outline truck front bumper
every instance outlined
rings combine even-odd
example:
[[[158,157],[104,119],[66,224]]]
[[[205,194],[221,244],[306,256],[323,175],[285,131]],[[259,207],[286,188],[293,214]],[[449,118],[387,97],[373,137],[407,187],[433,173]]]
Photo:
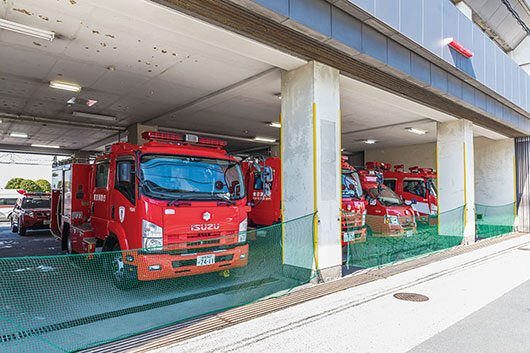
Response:
[[[180,254],[171,254],[171,251],[161,253],[149,254],[145,252],[140,252],[133,254],[124,252],[124,262],[130,267],[136,267],[138,279],[144,281],[187,276],[213,272],[240,267],[246,266],[248,262],[248,244],[246,244],[229,249],[205,252],[200,252],[200,247],[196,253]],[[212,264],[197,266],[197,257],[205,255],[215,255],[215,262]]]

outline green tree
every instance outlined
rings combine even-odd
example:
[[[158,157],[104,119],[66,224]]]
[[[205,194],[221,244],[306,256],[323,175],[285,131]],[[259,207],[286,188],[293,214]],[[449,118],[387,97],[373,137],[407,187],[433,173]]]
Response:
[[[5,187],[5,189],[20,189],[20,186],[21,182],[25,179],[21,178],[11,178],[7,183]]]
[[[51,186],[49,182],[47,180],[43,179],[39,179],[34,182],[39,186],[43,193],[44,192],[51,192]]]
[[[42,189],[32,180],[28,179],[24,179],[20,184],[20,189],[22,189],[28,192],[42,192]]]

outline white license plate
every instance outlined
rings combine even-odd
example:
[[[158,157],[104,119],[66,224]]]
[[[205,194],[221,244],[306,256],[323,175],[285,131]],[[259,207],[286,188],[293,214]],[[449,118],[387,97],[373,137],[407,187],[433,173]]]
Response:
[[[49,220],[44,220],[43,223],[45,225],[50,225],[51,221]]]
[[[355,241],[356,239],[356,234],[353,232],[346,232],[344,233],[343,234],[344,242]]]
[[[211,265],[215,263],[215,255],[213,254],[209,254],[211,255],[201,255],[197,256],[197,266],[202,266]]]
[[[406,232],[407,237],[408,236],[412,236],[413,234],[412,230],[410,230]]]

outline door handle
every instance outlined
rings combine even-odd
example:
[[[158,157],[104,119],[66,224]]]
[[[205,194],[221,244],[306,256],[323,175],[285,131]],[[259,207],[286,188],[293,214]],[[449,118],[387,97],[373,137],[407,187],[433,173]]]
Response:
[[[111,207],[111,218],[114,219],[115,215],[115,207],[113,204]]]
[[[92,202],[91,207],[91,213],[94,214],[95,212],[95,202]]]

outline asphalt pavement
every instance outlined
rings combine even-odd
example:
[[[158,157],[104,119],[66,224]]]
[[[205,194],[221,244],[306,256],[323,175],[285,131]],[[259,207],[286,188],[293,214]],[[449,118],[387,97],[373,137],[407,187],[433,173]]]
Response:
[[[9,222],[0,222],[0,258],[35,256],[45,256],[66,254],[66,252],[61,250],[61,246],[60,241],[54,238],[51,234],[49,230],[28,230],[25,236],[21,236],[16,233],[11,232]]]

